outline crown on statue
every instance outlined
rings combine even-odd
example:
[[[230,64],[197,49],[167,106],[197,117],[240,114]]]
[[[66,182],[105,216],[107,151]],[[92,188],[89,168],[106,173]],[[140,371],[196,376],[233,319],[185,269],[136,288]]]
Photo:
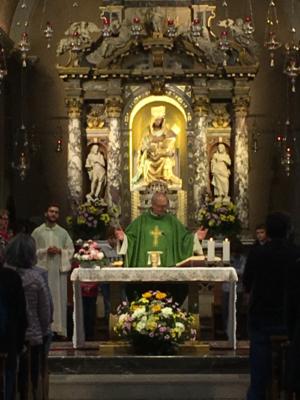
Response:
[[[166,107],[164,106],[156,106],[151,108],[151,115],[154,119],[159,118],[164,118],[166,113]]]

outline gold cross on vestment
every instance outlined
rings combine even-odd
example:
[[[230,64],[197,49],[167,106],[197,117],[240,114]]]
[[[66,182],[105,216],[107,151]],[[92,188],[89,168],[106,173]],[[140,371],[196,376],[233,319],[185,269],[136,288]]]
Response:
[[[159,227],[157,226],[155,226],[154,231],[153,229],[150,233],[152,237],[153,235],[153,246],[156,247],[158,246],[159,238],[161,235],[162,237],[163,232],[159,230]]]

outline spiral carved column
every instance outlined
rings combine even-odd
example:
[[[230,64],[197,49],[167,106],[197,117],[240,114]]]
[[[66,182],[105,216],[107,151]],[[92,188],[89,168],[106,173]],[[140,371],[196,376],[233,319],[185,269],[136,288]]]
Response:
[[[248,132],[246,118],[248,113],[249,103],[249,96],[244,97],[236,97],[233,102],[234,110],[235,127],[234,138],[234,188],[235,202],[237,207],[238,215],[244,229],[247,229],[249,225],[249,166]]]
[[[194,189],[194,201],[195,209],[197,209],[202,196],[206,195],[209,185],[209,165],[207,147],[207,137],[208,117],[208,113],[209,101],[208,97],[203,97],[197,100],[194,107],[194,164],[195,168]]]
[[[108,204],[110,208],[114,204],[120,207],[121,205],[121,199],[120,195],[121,189],[121,162],[122,158],[121,151],[121,123],[120,119],[122,107],[122,101],[121,97],[117,96],[106,99],[106,108],[109,121],[108,153],[107,156],[107,190]]]
[[[68,126],[68,150],[67,163],[68,167],[67,176],[69,195],[72,209],[76,208],[77,205],[81,203],[83,199],[82,176],[82,145],[81,122],[82,102],[82,98],[67,98],[65,102],[68,108],[68,115],[69,119]]]

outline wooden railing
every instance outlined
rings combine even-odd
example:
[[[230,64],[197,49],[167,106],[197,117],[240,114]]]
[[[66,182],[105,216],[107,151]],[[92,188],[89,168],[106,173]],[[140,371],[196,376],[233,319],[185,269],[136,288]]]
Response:
[[[30,346],[28,346],[26,352],[21,355],[20,366],[22,370],[16,371],[17,378],[16,376],[17,387],[15,390],[15,394],[14,399],[39,400],[48,400],[49,383],[48,374],[48,355],[42,351],[39,357],[38,384],[36,390],[33,391],[32,385],[31,366],[32,355]],[[6,354],[0,353],[0,400],[5,400],[5,395],[6,365]]]
[[[6,381],[5,374],[5,370],[6,354],[2,353],[0,353],[0,398],[1,400],[5,400],[5,379]]]

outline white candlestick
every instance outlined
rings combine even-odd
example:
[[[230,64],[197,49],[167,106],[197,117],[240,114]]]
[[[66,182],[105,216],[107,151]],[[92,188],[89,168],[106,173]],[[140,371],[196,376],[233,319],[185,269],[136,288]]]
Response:
[[[207,261],[214,261],[215,259],[215,240],[214,242],[213,238],[210,238],[207,243]]]
[[[223,262],[229,263],[230,261],[230,242],[226,237],[225,240],[223,242]]]

